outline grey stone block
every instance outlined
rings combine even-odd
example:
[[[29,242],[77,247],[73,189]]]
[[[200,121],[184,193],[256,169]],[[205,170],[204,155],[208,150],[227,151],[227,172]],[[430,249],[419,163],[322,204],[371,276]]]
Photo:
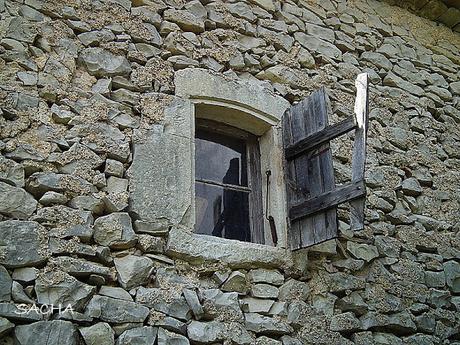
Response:
[[[172,288],[168,290],[156,288],[147,288],[141,287],[137,290],[136,297],[136,302],[147,306],[165,314],[181,320],[186,321],[190,319],[192,315],[192,312],[184,297],[176,289]]]
[[[11,277],[5,267],[1,266],[0,267],[0,302],[7,302],[11,300],[12,281]]]
[[[361,243],[351,242],[353,241],[348,241],[347,244],[347,251],[351,253],[354,257],[358,259],[362,259],[368,262],[369,262],[378,257],[379,255],[377,248],[375,246]]]
[[[30,221],[9,220],[0,222],[0,249],[1,247],[0,263],[10,268],[15,268],[28,266],[32,266],[43,263],[47,260],[48,252],[48,235],[47,230],[38,223]]]
[[[342,332],[355,332],[361,330],[361,323],[355,316],[352,312],[346,312],[348,313],[338,314],[333,316],[331,320],[330,327],[331,331]]]
[[[152,327],[148,326],[138,327],[126,330],[121,334],[117,340],[117,345],[151,345],[154,340],[156,339],[157,335],[157,328]]]
[[[333,44],[329,42],[313,36],[310,36],[302,32],[298,32],[294,34],[295,39],[303,46],[311,52],[324,55],[329,58],[341,61],[342,59],[342,52]]]
[[[84,340],[86,345],[114,345],[114,332],[108,323],[104,323],[100,322],[88,327],[83,327],[78,330],[82,336]]]
[[[26,219],[31,216],[36,209],[37,205],[37,201],[33,197],[33,196],[21,188],[15,187],[3,182],[0,182],[0,213],[7,216],[20,219]]]
[[[133,300],[131,296],[127,291],[122,288],[118,287],[106,286],[101,286],[99,293],[101,295],[113,298],[122,299],[122,300],[131,301]]]
[[[277,319],[265,316],[255,313],[246,313],[245,316],[245,323],[246,329],[261,335],[284,335],[293,332],[292,327],[285,322]]]
[[[81,311],[97,289],[93,286],[91,286],[83,283],[71,276],[61,271],[50,271],[39,276],[36,282],[35,289],[38,303],[57,306],[61,304],[64,309],[70,305],[74,311]]]
[[[104,246],[108,246],[115,249],[123,249],[133,247],[137,241],[137,237],[132,227],[131,219],[128,213],[113,213],[106,216],[97,218],[94,224],[94,241],[99,244]]]
[[[88,48],[82,51],[79,58],[82,63],[87,69],[90,74],[101,77],[120,75],[126,75],[130,73],[131,69],[130,65],[128,61],[125,57],[120,55],[116,55],[106,50],[101,48],[96,47],[94,48]]]
[[[446,276],[446,282],[450,289],[453,293],[459,293],[460,291],[460,265],[458,262],[454,261],[448,261],[443,264],[444,268],[445,278]]]
[[[277,298],[279,294],[279,289],[276,287],[268,284],[264,284],[263,283],[259,284],[254,284],[251,288],[251,294],[253,297],[260,298],[271,298],[275,299]]]
[[[284,284],[280,287],[279,291],[279,295],[278,299],[281,301],[285,301],[298,300],[305,301],[310,294],[310,290],[307,284],[304,282],[299,281],[294,279],[290,279]]]
[[[201,297],[206,319],[210,318],[211,319],[218,317],[218,315],[223,314],[227,315],[227,320],[238,321],[243,321],[243,314],[241,310],[238,297],[238,293],[232,292],[225,293],[218,289],[208,289],[201,291]]]
[[[143,323],[149,314],[149,310],[148,308],[137,303],[103,296],[95,295],[86,307],[85,314],[91,317],[98,318],[103,321],[111,323],[125,323],[129,322],[138,323]]]
[[[254,270],[250,270],[248,274],[248,276],[249,280],[253,283],[265,283],[274,285],[278,286],[283,284],[284,282],[284,277],[280,272],[276,270],[260,269],[256,269]]]
[[[92,274],[98,275],[102,276],[106,278],[111,275],[110,269],[98,263],[89,261],[84,259],[61,256],[61,257],[52,258],[51,262],[63,271],[77,277],[88,277]]]
[[[183,292],[184,297],[186,300],[196,319],[199,320],[203,317],[204,313],[203,309],[201,305],[197,295],[195,291],[188,289],[184,289]]]
[[[249,288],[249,283],[247,279],[245,274],[239,271],[233,271],[227,279],[222,285],[221,288],[223,291],[232,292],[236,292],[240,294],[244,295],[248,292]]]
[[[170,332],[164,329],[160,328],[159,327],[158,334],[158,345],[168,345],[172,344],[181,345],[189,345],[190,343],[188,339],[184,336]]]
[[[14,335],[15,343],[19,345],[49,345],[49,339],[51,339],[57,344],[77,345],[78,337],[76,327],[71,322],[67,321],[56,320],[54,321],[41,321],[26,325],[21,325],[16,327]]]
[[[7,335],[15,326],[14,324],[7,319],[2,317],[0,317],[0,336],[2,337]]]
[[[272,300],[266,299],[261,299],[249,297],[245,297],[245,298],[241,300],[241,307],[244,312],[248,313],[252,313],[269,314],[270,310],[276,301]]]
[[[143,284],[147,283],[153,268],[153,261],[146,257],[137,256],[133,255],[128,255],[123,257],[114,259],[115,267],[117,271],[118,275],[118,281],[122,287],[128,290]]]

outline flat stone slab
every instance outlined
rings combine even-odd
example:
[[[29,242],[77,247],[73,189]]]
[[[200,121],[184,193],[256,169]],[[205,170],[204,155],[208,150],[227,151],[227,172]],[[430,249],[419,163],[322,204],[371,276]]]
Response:
[[[37,202],[31,194],[27,193],[24,189],[12,186],[10,184],[6,183],[0,181],[0,213],[6,216],[21,219],[26,219],[31,216],[36,209]]]
[[[293,331],[292,327],[285,322],[280,320],[265,316],[255,313],[245,313],[245,321],[246,329],[254,332],[258,334],[267,335],[282,335],[291,333]]]
[[[244,268],[271,267],[285,267],[291,265],[291,258],[288,252],[283,249],[269,246],[251,243],[244,243],[240,241],[219,238],[211,236],[195,234],[179,228],[173,228],[170,232],[166,252],[175,257],[193,261],[198,263],[207,261],[214,262],[222,262],[234,267]]]
[[[110,275],[110,269],[98,263],[90,261],[84,259],[76,258],[61,256],[61,257],[52,258],[51,262],[61,269],[61,270],[70,274],[77,277],[86,277],[92,274],[98,275],[108,278]]]
[[[185,298],[175,289],[170,289],[148,288],[140,287],[137,291],[136,298],[136,302],[175,318],[185,322],[192,318],[192,312]]]
[[[131,68],[128,60],[124,56],[116,55],[104,49],[96,47],[92,47],[84,50],[80,55],[80,59],[81,63],[85,65],[89,73],[96,76],[105,76],[126,75],[131,72]]]
[[[81,282],[75,278],[66,273],[58,271],[51,271],[39,276],[36,283],[35,290],[37,295],[37,299],[40,304],[54,305],[58,306],[60,304],[65,308],[69,305],[71,305],[73,310],[80,311],[95,292],[96,288]]]
[[[119,345],[151,345],[155,339],[157,335],[158,329],[150,326],[143,326],[145,327],[140,327],[129,329],[123,332],[119,337],[116,344]]]
[[[47,257],[48,239],[47,230],[38,223],[31,221],[9,220],[0,222],[0,263],[9,268],[13,268],[38,265],[46,261]]]
[[[143,323],[149,314],[149,310],[148,308],[137,303],[108,297],[104,296],[96,295],[90,301],[86,308],[85,314],[91,317],[98,318],[103,321],[113,323],[127,323],[125,322]]]
[[[7,270],[2,266],[0,266],[0,302],[6,301],[7,302],[11,300],[12,279]]]
[[[94,241],[99,244],[105,246],[115,249],[124,249],[132,247],[137,242],[137,238],[132,227],[132,222],[128,213],[119,212],[115,213],[112,213],[106,216],[100,217],[94,222]]]
[[[21,308],[16,304],[6,302],[4,303],[0,303],[0,317],[5,317],[12,321],[29,322],[39,321],[44,318],[42,314],[32,307],[28,308]]]
[[[45,345],[58,344],[75,345],[77,344],[78,336],[76,328],[71,322],[58,320],[54,321],[41,321],[33,323],[29,325],[21,325],[16,327],[14,335],[15,344],[22,345]]]
[[[148,280],[153,267],[153,261],[146,257],[132,255],[128,255],[121,258],[115,258],[114,261],[115,265],[118,275],[118,281],[122,287],[128,290],[137,286],[145,284]]]
[[[89,327],[84,327],[79,329],[79,331],[87,345],[114,345],[114,332],[111,328],[109,324],[100,322]]]

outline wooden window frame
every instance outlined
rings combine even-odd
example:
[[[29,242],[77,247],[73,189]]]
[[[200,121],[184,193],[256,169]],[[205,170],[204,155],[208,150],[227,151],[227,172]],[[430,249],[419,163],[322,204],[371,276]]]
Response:
[[[265,244],[264,225],[264,214],[263,210],[261,160],[260,153],[259,140],[258,136],[238,128],[216,121],[200,118],[196,118],[195,123],[195,130],[203,130],[239,139],[244,140],[246,144],[247,173],[248,183],[248,187],[234,186],[227,186],[216,184],[226,188],[235,188],[235,190],[247,191],[249,188],[249,212],[251,243]],[[202,180],[198,182],[209,184],[214,184],[214,183]],[[194,184],[197,182],[196,178],[194,175]]]

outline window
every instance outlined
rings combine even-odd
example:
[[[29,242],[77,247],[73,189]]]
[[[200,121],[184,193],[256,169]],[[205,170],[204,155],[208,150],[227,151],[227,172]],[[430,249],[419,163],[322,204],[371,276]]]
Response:
[[[148,129],[138,129],[134,134],[133,161],[129,170],[130,213],[136,217],[135,225],[138,232],[155,233],[159,231],[168,233],[167,252],[180,258],[192,258],[198,262],[202,260],[221,261],[231,264],[244,262],[249,268],[254,264],[270,267],[289,262],[291,253],[285,249],[301,249],[338,236],[336,207],[341,203],[350,202],[350,229],[362,229],[364,222],[364,198],[365,194],[364,169],[368,109],[367,74],[360,74],[356,82],[357,94],[354,115],[332,125],[328,125],[329,104],[326,91],[322,89],[293,105],[261,84],[197,68],[189,68],[176,71],[174,79],[176,95],[165,100],[162,121]],[[336,186],[329,142],[350,130],[355,130],[350,183]]]
[[[263,221],[260,164],[260,155],[257,136],[237,128],[210,120],[197,119],[195,134],[195,201],[196,215],[195,232],[203,234],[249,242],[263,243]]]

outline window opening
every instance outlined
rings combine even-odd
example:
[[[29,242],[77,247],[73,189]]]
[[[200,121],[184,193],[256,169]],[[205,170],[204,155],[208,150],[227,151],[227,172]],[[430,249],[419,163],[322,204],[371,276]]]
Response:
[[[261,203],[255,202],[255,196],[259,197],[260,192],[255,179],[259,178],[260,172],[260,157],[251,153],[258,144],[257,137],[251,134],[233,127],[205,120],[197,120],[195,136],[195,193],[196,219],[195,232],[203,234],[249,242],[261,242],[256,233],[263,221],[262,212],[256,212],[255,208],[261,208]],[[254,170],[258,166],[258,175]]]

